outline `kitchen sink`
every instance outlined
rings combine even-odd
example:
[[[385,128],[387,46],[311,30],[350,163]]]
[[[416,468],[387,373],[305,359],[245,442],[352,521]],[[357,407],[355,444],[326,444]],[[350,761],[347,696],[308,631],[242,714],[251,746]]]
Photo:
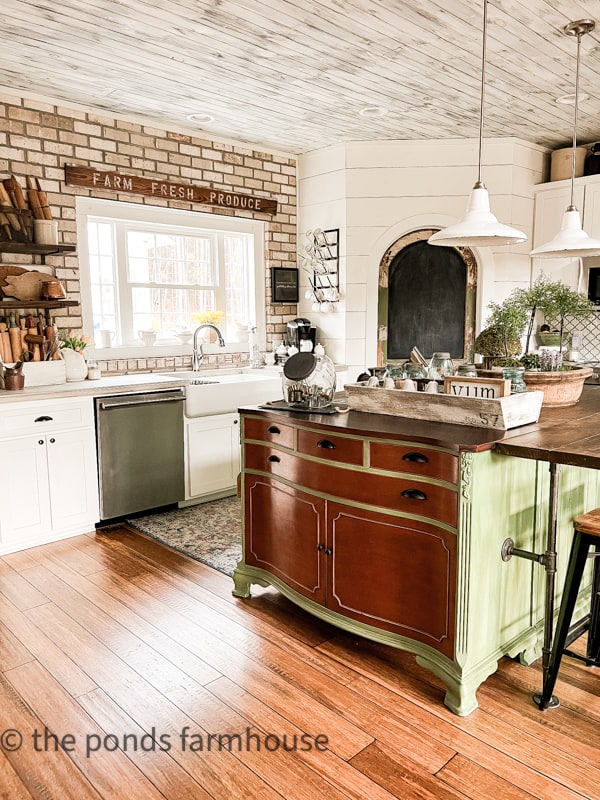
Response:
[[[271,374],[261,374],[256,371],[251,373],[223,371],[206,374],[189,370],[164,373],[187,381],[185,407],[186,417],[195,417],[234,412],[241,406],[262,404],[270,400],[282,400],[282,388],[280,376]]]

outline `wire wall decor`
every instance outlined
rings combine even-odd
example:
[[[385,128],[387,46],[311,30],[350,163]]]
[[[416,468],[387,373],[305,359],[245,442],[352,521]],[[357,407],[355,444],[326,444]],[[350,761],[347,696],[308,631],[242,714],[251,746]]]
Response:
[[[311,310],[326,313],[332,310],[340,299],[339,282],[339,229],[333,229],[323,230],[319,228],[305,232],[306,241],[299,255],[299,264],[301,268],[308,276],[310,288],[305,292],[305,299],[313,301]]]

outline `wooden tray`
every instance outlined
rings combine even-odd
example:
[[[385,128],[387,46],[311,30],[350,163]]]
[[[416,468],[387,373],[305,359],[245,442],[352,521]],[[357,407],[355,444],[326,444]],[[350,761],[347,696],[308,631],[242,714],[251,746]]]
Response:
[[[492,400],[487,400],[421,392],[408,392],[396,389],[371,388],[359,383],[345,385],[349,408],[352,410],[406,417],[416,419],[504,430],[535,422],[539,419],[543,397],[543,391],[531,391],[510,395]]]

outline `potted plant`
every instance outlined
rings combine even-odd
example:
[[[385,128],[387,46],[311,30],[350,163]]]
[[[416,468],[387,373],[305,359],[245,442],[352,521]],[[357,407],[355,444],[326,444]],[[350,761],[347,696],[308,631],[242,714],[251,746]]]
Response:
[[[87,376],[87,365],[84,354],[85,349],[89,341],[87,337],[72,330],[70,331],[61,331],[59,334],[59,343],[61,355],[65,363],[66,375],[66,381],[79,381],[84,380]]]
[[[474,342],[474,351],[483,356],[485,369],[490,369],[496,366],[513,366],[519,363],[516,357],[522,352],[521,336],[527,322],[527,313],[521,305],[509,298],[500,304],[492,302],[488,306],[491,312],[488,321],[488,325],[476,338]]]
[[[508,329],[519,336],[526,335],[524,353],[517,361],[524,367],[524,379],[528,388],[544,391],[544,405],[565,406],[575,404],[581,395],[584,379],[591,374],[591,368],[562,365],[562,350],[566,334],[565,319],[581,320],[592,313],[595,307],[584,295],[571,289],[560,281],[552,282],[542,273],[529,289],[515,289],[502,304],[490,303],[490,323],[499,334]],[[531,342],[536,316],[538,312],[558,326],[557,350],[543,350],[537,354],[531,352]]]

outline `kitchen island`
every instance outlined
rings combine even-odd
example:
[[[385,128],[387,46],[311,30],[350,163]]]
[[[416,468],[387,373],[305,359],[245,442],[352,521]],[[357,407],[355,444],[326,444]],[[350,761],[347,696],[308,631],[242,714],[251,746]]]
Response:
[[[539,422],[505,432],[358,412],[330,415],[293,413],[253,408],[242,409],[244,552],[234,575],[234,595],[248,598],[251,584],[272,585],[307,611],[346,630],[416,654],[417,661],[440,677],[447,687],[445,702],[456,714],[468,714],[477,706],[476,689],[496,668],[502,655],[518,656],[527,664],[540,656],[544,636],[545,576],[538,563],[519,559],[502,561],[502,546],[508,536],[519,549],[538,552],[546,548],[551,458],[560,459],[562,470],[557,514],[558,586],[562,586],[574,516],[600,505],[600,450],[595,433],[600,421],[600,390],[587,386],[579,404],[567,409],[543,409]],[[580,608],[589,603],[591,577],[580,594]]]

